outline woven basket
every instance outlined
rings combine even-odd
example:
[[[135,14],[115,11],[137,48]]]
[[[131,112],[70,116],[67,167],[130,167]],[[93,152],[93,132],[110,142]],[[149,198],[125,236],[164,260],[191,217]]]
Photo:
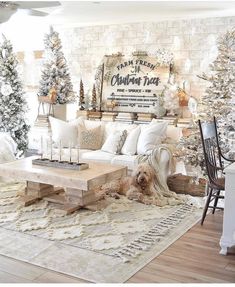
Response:
[[[194,196],[204,196],[205,194],[206,180],[204,179],[199,179],[199,184],[192,183],[193,177],[180,174],[175,174],[170,176],[169,176],[167,180],[167,183],[170,190],[181,194],[188,194]]]

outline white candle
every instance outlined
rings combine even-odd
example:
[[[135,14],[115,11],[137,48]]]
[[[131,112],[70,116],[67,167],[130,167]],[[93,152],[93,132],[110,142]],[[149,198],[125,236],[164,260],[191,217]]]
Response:
[[[77,146],[77,163],[79,163],[79,146]]]
[[[59,152],[59,161],[61,161],[62,148],[62,144],[60,139]]]
[[[72,157],[71,150],[71,142],[69,142],[69,159],[70,157],[69,161],[71,162]]]
[[[52,143],[52,136],[50,136],[50,160],[52,161],[53,154]]]
[[[43,157],[43,136],[41,136],[41,160]]]

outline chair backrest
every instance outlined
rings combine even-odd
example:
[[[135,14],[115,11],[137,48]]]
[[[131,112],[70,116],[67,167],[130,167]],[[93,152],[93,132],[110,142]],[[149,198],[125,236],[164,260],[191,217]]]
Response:
[[[218,135],[217,122],[215,117],[213,117],[214,126],[215,130],[216,140],[219,157],[219,159],[220,167],[223,168],[222,158],[220,157],[222,157],[222,153],[220,148],[219,139]]]
[[[218,177],[218,168],[222,168],[222,164],[220,156],[219,148],[218,143],[218,138],[216,126],[215,121],[207,122],[202,122],[199,120],[198,122],[200,131],[203,149],[206,168],[207,174],[210,182],[214,183],[214,182]]]

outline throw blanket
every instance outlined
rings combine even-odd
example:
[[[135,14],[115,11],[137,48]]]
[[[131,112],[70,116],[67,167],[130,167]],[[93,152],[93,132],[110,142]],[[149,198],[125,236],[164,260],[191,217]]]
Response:
[[[154,169],[155,173],[154,186],[154,190],[155,194],[154,197],[149,199],[151,204],[151,201],[157,203],[157,205],[163,206],[168,204],[172,205],[184,203],[185,201],[182,196],[178,196],[176,193],[169,190],[166,180],[161,171],[161,167],[159,163],[162,151],[166,151],[169,155],[170,160],[169,162],[169,166],[171,173],[173,173],[175,169],[175,164],[173,156],[173,153],[169,145],[165,144],[160,144],[148,155],[142,155],[138,156],[138,163],[145,162],[146,162]]]

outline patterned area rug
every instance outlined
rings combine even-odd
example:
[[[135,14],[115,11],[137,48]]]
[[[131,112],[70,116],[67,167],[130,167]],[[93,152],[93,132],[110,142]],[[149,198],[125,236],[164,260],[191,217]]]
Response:
[[[23,207],[19,195],[25,187],[22,183],[8,184],[0,183],[0,254],[7,256],[90,281],[99,283],[104,282],[124,282],[128,279],[176,240],[197,222],[201,216],[201,209],[186,204],[175,206],[159,207],[142,204],[128,200],[124,197],[118,200],[108,198],[108,205],[104,210],[96,212],[85,210],[80,210],[70,215],[66,215],[52,204],[42,200],[37,203],[27,207]]]

